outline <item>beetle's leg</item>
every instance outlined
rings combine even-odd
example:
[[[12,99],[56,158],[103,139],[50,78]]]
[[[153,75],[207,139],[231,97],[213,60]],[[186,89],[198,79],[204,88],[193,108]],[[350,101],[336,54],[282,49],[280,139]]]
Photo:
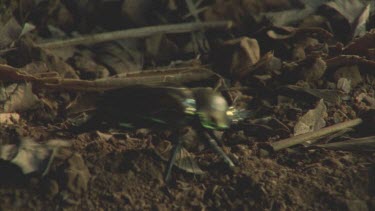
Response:
[[[214,137],[215,137],[212,133],[212,131],[203,131],[203,133],[209,144],[224,160],[230,167],[234,167],[235,166],[231,159],[228,157],[218,144]]]
[[[175,145],[173,149],[168,162],[168,166],[167,170],[165,174],[165,181],[168,182],[170,178],[171,171],[174,164],[177,156],[181,149],[182,148],[183,138],[179,137],[181,138],[178,138],[178,142]]]

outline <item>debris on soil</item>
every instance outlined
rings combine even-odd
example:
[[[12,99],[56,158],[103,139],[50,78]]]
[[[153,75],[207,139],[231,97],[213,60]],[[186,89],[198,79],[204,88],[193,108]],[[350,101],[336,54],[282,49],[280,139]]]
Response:
[[[277,1],[241,0],[223,1],[177,0],[45,1],[18,1],[0,0],[0,210],[196,210],[375,210],[375,154],[374,150],[375,98],[375,3],[369,0],[287,0]]]

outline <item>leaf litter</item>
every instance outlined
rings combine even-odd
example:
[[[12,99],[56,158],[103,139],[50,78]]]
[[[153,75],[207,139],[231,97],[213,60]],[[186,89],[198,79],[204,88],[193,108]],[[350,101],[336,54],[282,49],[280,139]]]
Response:
[[[374,171],[374,72],[375,63],[374,38],[375,17],[373,2],[364,0],[336,1],[259,1],[255,0],[213,1],[125,1],[3,1],[4,7],[0,8],[0,163],[0,209],[61,209],[114,210],[166,209],[335,210],[375,210]],[[147,94],[137,98],[118,96],[103,102],[116,113],[101,116],[127,116],[117,126],[98,120],[85,131],[84,125],[93,114],[101,112],[97,103],[113,89],[134,90],[132,94],[141,92],[141,85],[164,90],[160,96]],[[230,128],[220,131],[211,131],[220,116],[208,107],[221,111],[226,104],[217,102],[229,102],[224,116],[233,120]],[[165,181],[168,161],[182,136],[184,142],[178,151],[169,182]],[[210,87],[226,100],[212,102],[197,94],[204,87]],[[186,112],[197,115],[202,124],[198,126],[187,115],[170,117],[167,109],[177,110],[181,104]],[[149,108],[166,103],[160,110],[128,114],[126,108],[137,103]],[[179,128],[155,117],[164,112],[167,118],[189,123],[190,129]],[[202,100],[210,105],[196,113]],[[130,122],[132,117],[140,117],[140,121]],[[212,129],[201,132],[202,125]],[[195,93],[195,97],[188,97],[187,93]],[[147,121],[154,122],[148,127]]]

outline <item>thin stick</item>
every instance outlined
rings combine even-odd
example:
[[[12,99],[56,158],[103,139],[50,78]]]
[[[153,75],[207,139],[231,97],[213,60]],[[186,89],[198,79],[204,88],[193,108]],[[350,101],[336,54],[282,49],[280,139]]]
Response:
[[[155,34],[165,33],[170,34],[184,33],[189,32],[196,31],[204,29],[229,29],[233,25],[231,21],[216,21],[212,22],[207,22],[197,23],[195,22],[191,23],[175,24],[167,25],[151,26],[139,28],[123,30],[104,33],[95,34],[69,39],[36,44],[38,47],[45,48],[57,48],[70,46],[77,45],[86,45],[115,40],[129,38],[140,38],[149,36]]]
[[[119,78],[107,78],[90,81],[86,80],[72,79],[60,79],[54,82],[43,83],[43,77],[40,81],[44,87],[52,89],[57,89],[69,91],[103,91],[111,89],[122,88],[127,86],[138,85],[147,85],[165,83],[174,83],[181,84],[191,82],[198,81],[209,78],[215,76],[215,75],[211,70],[203,68],[191,68],[184,71],[174,71],[152,72],[155,74],[149,74],[145,72],[141,74],[129,74],[128,76]]]
[[[48,88],[50,90],[83,91],[104,91],[106,90],[120,88],[133,85],[148,85],[166,83],[181,84],[203,80],[213,77],[220,77],[209,69],[202,67],[204,66],[190,67],[170,68],[166,69],[142,71],[134,73],[129,73],[125,75],[116,75],[119,77],[112,77],[94,80],[66,79],[58,77],[39,77],[33,76],[17,68],[6,65],[0,65],[0,80],[16,82],[21,81],[32,82],[44,88]]]
[[[351,120],[337,124],[321,129],[316,131],[303,134],[292,137],[279,141],[275,142],[271,144],[274,150],[277,151],[299,144],[301,144],[305,142],[313,139],[317,139],[325,136],[339,131],[344,129],[353,127],[358,125],[362,123],[363,121],[362,119],[358,118],[357,119]]]

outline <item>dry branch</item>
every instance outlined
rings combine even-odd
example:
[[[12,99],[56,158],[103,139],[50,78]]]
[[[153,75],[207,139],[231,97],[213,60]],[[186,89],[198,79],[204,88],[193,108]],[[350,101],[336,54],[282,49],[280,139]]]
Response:
[[[357,119],[351,120],[337,124],[312,132],[307,133],[299,135],[275,142],[271,144],[274,150],[277,151],[299,144],[301,144],[307,141],[312,140],[318,139],[330,134],[340,131],[344,129],[354,127],[362,123],[363,121],[362,119],[358,118]]]
[[[89,81],[90,80],[71,79],[67,79],[56,77],[44,77],[44,78],[33,76],[16,68],[6,65],[0,65],[0,80],[15,82],[23,81],[32,82],[39,86],[54,90],[81,91],[102,91],[140,84],[145,85],[165,83],[171,83],[180,84],[203,80],[212,77],[217,76],[215,73],[208,69],[201,66],[196,67],[172,68],[161,70],[150,70],[127,74],[120,77],[112,77]]]
[[[318,145],[315,146],[317,147],[325,148],[335,150],[356,151],[373,152],[375,151],[375,136],[372,136],[368,137],[356,138],[344,141]]]
[[[42,43],[37,44],[38,47],[45,48],[57,48],[70,46],[77,45],[85,45],[92,44],[109,41],[121,39],[132,38],[139,38],[146,37],[151,35],[163,33],[170,34],[184,33],[206,29],[229,29],[233,25],[231,21],[216,21],[212,22],[198,22],[178,24],[165,25],[151,26],[124,30],[95,34],[78,37],[70,39],[54,41]]]

